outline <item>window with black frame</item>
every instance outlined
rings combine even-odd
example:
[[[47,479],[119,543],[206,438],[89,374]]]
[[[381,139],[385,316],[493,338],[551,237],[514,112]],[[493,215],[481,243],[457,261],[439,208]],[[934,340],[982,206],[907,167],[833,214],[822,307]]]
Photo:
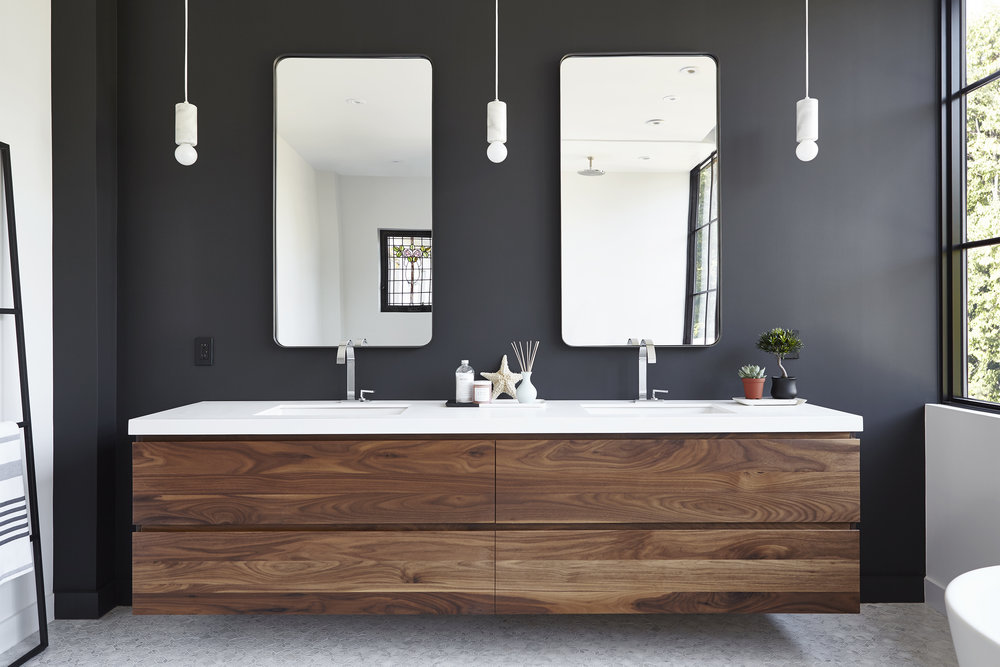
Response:
[[[953,400],[1000,407],[1000,38],[1000,0],[949,0],[945,5],[946,52],[944,118],[945,221],[949,250],[946,254],[944,282],[946,366],[946,394]]]
[[[719,232],[718,193],[717,182],[718,156],[717,151],[691,170],[689,218],[687,295],[684,336],[684,344],[710,344],[718,338],[716,330],[718,302],[718,243],[714,242]]]

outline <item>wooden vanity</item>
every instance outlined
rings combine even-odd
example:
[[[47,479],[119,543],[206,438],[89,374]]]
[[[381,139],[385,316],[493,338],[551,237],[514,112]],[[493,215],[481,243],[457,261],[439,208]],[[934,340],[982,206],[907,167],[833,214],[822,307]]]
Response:
[[[134,613],[458,613],[481,614],[560,613],[851,612],[859,611],[859,440],[849,432],[732,433],[460,436],[348,435],[137,435],[133,450],[133,604]]]

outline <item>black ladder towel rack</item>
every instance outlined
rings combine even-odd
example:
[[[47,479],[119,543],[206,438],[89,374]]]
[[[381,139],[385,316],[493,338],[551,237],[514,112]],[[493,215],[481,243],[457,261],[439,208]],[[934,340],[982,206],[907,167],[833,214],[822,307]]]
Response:
[[[10,663],[10,667],[21,665],[44,650],[48,645],[47,619],[42,565],[41,536],[39,524],[36,477],[26,362],[24,325],[13,193],[10,145],[0,142],[0,180],[3,186],[3,202],[5,207],[8,238],[13,307],[0,309],[0,316],[10,316],[14,317],[20,384],[21,412],[22,420],[17,424],[22,428],[24,441],[29,518],[39,629],[39,644],[20,657]]]

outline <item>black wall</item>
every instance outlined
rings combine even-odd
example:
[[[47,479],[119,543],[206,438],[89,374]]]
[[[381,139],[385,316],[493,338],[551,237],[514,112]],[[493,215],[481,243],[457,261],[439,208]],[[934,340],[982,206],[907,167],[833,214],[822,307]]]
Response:
[[[862,564],[865,600],[920,600],[924,567],[922,404],[938,400],[938,0],[849,0],[813,4],[811,94],[821,100],[820,156],[808,165],[794,158],[794,104],[804,94],[801,0],[665,2],[661,0],[504,0],[501,4],[500,96],[509,104],[509,158],[498,166],[485,158],[485,104],[493,97],[491,1],[192,0],[190,100],[199,106],[199,161],[186,169],[173,160],[173,105],[182,99],[183,3],[119,0],[117,38],[118,297],[115,552],[85,508],[57,495],[57,591],[85,589],[95,577],[89,563],[63,570],[58,563],[72,558],[69,518],[77,517],[102,557],[113,558],[122,601],[129,592],[129,418],[199,400],[335,398],[344,392],[344,371],[335,365],[335,350],[279,348],[272,339],[271,230],[272,61],[284,53],[403,53],[428,55],[434,66],[434,174],[435,302],[433,342],[421,349],[364,349],[358,352],[358,383],[385,399],[446,398],[453,389],[453,370],[464,357],[478,370],[491,370],[514,337],[541,339],[535,382],[544,398],[625,398],[635,391],[635,350],[569,348],[561,342],[559,284],[558,64],[568,52],[710,52],[718,57],[721,75],[722,245],[722,340],[710,349],[660,349],[649,384],[670,389],[672,398],[724,398],[738,393],[737,366],[749,361],[773,364],[752,345],[761,329],[781,325],[800,329],[806,343],[800,360],[791,362],[802,394],[813,403],[862,414]],[[192,337],[215,336],[216,366],[192,366]],[[68,404],[57,406],[56,462],[77,456],[83,445],[58,435]],[[57,205],[56,240],[70,233]],[[74,195],[57,187],[56,204]],[[57,263],[57,278],[73,269]],[[485,268],[489,280],[469,279]],[[78,248],[92,262],[93,247]]]
[[[54,514],[56,555],[54,565],[55,615],[60,618],[97,617],[116,601],[115,564],[111,551],[117,537],[114,516],[117,432],[116,263],[117,176],[116,135],[116,0],[52,0],[53,243],[54,400]]]

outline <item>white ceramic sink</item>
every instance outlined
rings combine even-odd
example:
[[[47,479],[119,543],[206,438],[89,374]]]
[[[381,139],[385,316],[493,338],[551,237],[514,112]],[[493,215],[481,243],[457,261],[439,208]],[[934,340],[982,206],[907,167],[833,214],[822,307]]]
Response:
[[[370,402],[364,403],[356,401],[344,401],[342,402],[290,404],[278,405],[254,414],[257,416],[287,416],[343,419],[352,418],[372,418],[384,416],[400,415],[410,407],[406,404],[397,404]]]
[[[730,410],[708,403],[697,403],[661,400],[653,401],[618,402],[586,404],[581,405],[590,415],[601,416],[653,417],[658,418],[678,416],[709,414],[733,414]]]

